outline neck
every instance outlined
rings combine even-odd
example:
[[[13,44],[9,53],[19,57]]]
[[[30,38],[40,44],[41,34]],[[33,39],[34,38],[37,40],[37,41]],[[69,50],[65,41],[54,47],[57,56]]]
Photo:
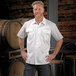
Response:
[[[34,17],[36,18],[35,19],[38,25],[41,21],[42,23],[43,17],[43,16],[39,18]]]

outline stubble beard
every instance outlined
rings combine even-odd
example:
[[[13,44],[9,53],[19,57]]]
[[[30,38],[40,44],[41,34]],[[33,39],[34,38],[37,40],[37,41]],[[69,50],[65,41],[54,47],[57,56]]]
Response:
[[[42,14],[39,16],[35,15],[35,17],[38,21],[42,16],[43,18],[43,14]]]

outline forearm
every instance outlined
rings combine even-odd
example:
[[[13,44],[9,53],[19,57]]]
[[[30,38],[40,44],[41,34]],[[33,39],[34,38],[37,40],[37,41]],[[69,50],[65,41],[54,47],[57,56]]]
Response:
[[[60,50],[61,47],[63,42],[63,39],[62,39],[58,41],[56,45],[56,47],[53,53],[53,54],[57,55]]]
[[[19,43],[21,51],[22,58],[23,58],[25,62],[27,58],[27,54],[24,50],[24,39],[20,38],[19,39]]]
[[[24,39],[20,38],[19,39],[19,44],[21,51],[24,50]]]

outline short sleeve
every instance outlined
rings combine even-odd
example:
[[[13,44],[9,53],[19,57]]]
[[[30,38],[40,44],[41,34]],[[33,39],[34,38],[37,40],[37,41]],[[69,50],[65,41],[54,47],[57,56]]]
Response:
[[[26,27],[25,26],[27,25],[23,25],[17,35],[17,36],[21,38],[25,38],[26,36]]]
[[[52,35],[56,41],[61,40],[63,37],[59,30],[58,29],[55,23],[54,25],[53,23],[52,28]]]

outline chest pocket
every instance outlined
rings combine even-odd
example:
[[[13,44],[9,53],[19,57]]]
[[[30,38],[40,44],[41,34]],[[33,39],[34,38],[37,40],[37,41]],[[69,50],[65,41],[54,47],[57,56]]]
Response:
[[[28,29],[26,30],[28,39],[32,39],[34,34],[34,29]]]
[[[45,29],[43,30],[42,30],[41,34],[44,40],[46,40],[46,41],[50,39],[51,33],[51,31]]]
[[[42,34],[46,35],[50,35],[50,31],[48,30],[42,30]]]

